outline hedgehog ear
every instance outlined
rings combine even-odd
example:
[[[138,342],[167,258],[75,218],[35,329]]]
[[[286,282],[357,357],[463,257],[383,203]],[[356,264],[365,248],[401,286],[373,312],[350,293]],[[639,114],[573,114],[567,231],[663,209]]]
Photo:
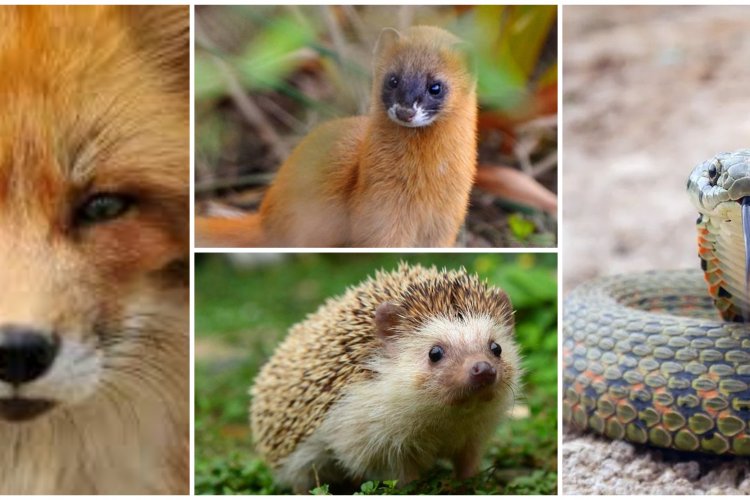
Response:
[[[399,319],[401,308],[392,302],[383,302],[375,309],[375,318],[376,332],[379,338],[385,341],[387,341],[394,336]]]
[[[401,37],[400,33],[394,28],[384,28],[381,32],[376,42],[373,54],[377,56],[398,41]]]

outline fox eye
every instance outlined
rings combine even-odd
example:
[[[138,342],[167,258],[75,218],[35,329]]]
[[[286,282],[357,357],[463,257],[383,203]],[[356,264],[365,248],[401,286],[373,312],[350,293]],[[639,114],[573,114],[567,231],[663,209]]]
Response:
[[[76,213],[76,222],[83,224],[93,224],[105,222],[120,217],[130,209],[133,203],[133,199],[126,195],[111,193],[98,193],[89,197],[78,209]]]
[[[398,87],[399,81],[398,77],[394,76],[390,76],[388,80],[388,84],[389,88],[394,89]]]
[[[438,96],[442,91],[442,86],[440,82],[436,82],[429,86],[428,91],[432,96]]]
[[[493,341],[494,342],[491,342],[489,347],[491,352],[497,357],[500,357],[502,353],[502,349],[500,345]]]
[[[434,363],[440,361],[444,355],[444,351],[442,347],[438,346],[433,346],[429,352],[429,357],[430,361]]]

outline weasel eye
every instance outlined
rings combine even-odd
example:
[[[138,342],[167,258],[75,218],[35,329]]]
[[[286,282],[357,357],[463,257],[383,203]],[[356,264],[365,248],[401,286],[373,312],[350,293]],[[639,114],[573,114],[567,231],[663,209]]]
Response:
[[[709,180],[712,184],[716,182],[718,176],[718,172],[716,166],[713,164],[711,164],[708,169],[708,174]]]
[[[391,76],[388,80],[388,84],[389,88],[394,89],[398,87],[399,81],[398,77],[394,76]]]
[[[75,216],[76,222],[83,224],[92,224],[105,222],[120,217],[131,208],[134,200],[130,197],[125,195],[110,193],[97,193],[88,198],[77,210]]]
[[[434,83],[428,88],[428,92],[432,95],[435,96],[439,95],[442,91],[442,87],[441,83],[437,82],[438,83]]]
[[[502,352],[502,349],[500,345],[493,341],[490,345],[489,347],[491,351],[496,357],[500,357]]]
[[[443,357],[444,353],[444,351],[442,347],[438,346],[433,346],[429,352],[429,357],[430,361],[434,362],[438,362]]]

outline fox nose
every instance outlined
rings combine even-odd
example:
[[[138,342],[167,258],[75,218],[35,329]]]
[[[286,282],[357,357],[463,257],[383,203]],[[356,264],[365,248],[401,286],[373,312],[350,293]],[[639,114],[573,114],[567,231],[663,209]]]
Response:
[[[485,361],[474,363],[470,370],[470,379],[472,384],[477,387],[483,387],[494,383],[496,376],[496,369],[492,365]]]
[[[0,380],[14,385],[18,385],[35,380],[45,373],[52,365],[59,349],[59,341],[56,337],[45,332],[17,325],[2,325],[0,329]]]

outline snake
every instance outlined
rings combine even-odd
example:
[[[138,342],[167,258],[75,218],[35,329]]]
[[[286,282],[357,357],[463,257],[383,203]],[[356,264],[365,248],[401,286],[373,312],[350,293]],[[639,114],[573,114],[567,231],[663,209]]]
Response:
[[[580,285],[566,296],[563,303],[563,420],[569,427],[600,434],[610,439],[688,452],[700,452],[724,455],[750,455],[750,149],[719,154],[697,165],[687,180],[687,192],[699,215],[696,223],[700,269],[668,271],[653,271],[601,277]]]

